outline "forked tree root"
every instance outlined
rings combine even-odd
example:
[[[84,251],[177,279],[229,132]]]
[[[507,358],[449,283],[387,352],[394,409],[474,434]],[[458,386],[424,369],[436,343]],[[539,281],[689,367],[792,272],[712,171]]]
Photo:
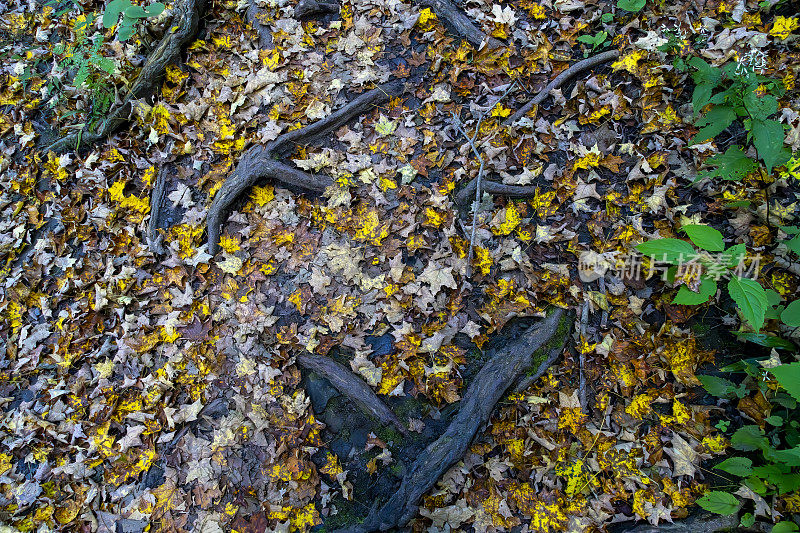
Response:
[[[487,35],[477,27],[469,17],[450,0],[418,0],[421,6],[430,8],[433,12],[454,30],[459,35],[463,37],[475,47],[479,48],[486,39],[488,47],[492,49],[503,47],[503,43],[496,39]]]
[[[407,429],[393,412],[375,393],[371,387],[347,368],[328,357],[318,355],[308,352],[304,352],[296,355],[296,361],[305,368],[313,371],[327,379],[338,391],[349,399],[364,411],[378,420],[385,425],[393,425],[404,434],[408,433]]]
[[[321,192],[333,184],[333,179],[324,175],[313,175],[276,160],[290,155],[298,144],[310,144],[393,97],[402,94],[405,85],[402,81],[397,80],[370,90],[327,117],[302,128],[281,135],[265,147],[260,145],[248,149],[242,156],[236,168],[227,178],[215,196],[207,215],[207,229],[210,255],[215,255],[219,250],[219,239],[222,225],[227,210],[240,194],[260,180],[267,178],[307,191]]]
[[[539,92],[536,96],[502,123],[507,127],[529,112],[533,107],[542,103],[549,95],[551,91],[558,88],[569,79],[583,71],[615,59],[619,56],[619,51],[611,50],[577,62],[559,74]],[[513,198],[523,198],[533,196],[538,188],[534,186],[507,185],[499,182],[483,180],[482,187],[483,192],[493,195],[507,196]],[[470,199],[474,197],[477,184],[477,178],[473,178],[456,196],[456,202],[461,205],[467,205]]]
[[[380,509],[373,508],[363,523],[346,530],[353,532],[383,531],[405,524],[417,514],[419,500],[436,482],[447,469],[461,459],[480,427],[487,423],[495,405],[531,363],[532,354],[554,336],[565,312],[557,308],[548,317],[526,330],[517,341],[498,351],[480,370],[464,395],[458,412],[442,436],[429,445],[426,449],[410,467],[403,479],[399,488]],[[553,361],[549,357],[536,371],[540,376]]]
[[[121,104],[111,109],[107,116],[94,131],[83,131],[63,137],[49,146],[46,150],[61,153],[99,142],[114,132],[129,120],[135,100],[150,96],[156,92],[165,74],[167,66],[175,62],[179,57],[183,48],[193,39],[197,32],[204,0],[184,0],[176,5],[176,11],[169,28],[157,47],[150,53],[136,80],[124,98]]]

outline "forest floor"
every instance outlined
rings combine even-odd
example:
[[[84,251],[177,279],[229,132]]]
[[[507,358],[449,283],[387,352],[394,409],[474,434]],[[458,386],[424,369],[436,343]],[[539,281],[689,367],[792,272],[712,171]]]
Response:
[[[800,139],[800,27],[793,2],[584,0],[425,2],[390,0],[332,3],[285,0],[175,0],[159,15],[142,18],[127,42],[102,24],[102,0],[8,1],[0,9],[0,525],[0,531],[317,531],[409,528],[414,531],[597,531],[697,517],[696,501],[711,490],[734,492],[740,481],[713,466],[731,452],[732,433],[743,426],[770,429],[776,412],[757,385],[719,369],[743,359],[792,363],[800,330],[786,312],[800,289],[796,235],[800,188]],[[686,237],[712,255],[741,245],[734,273],[763,286],[771,298],[765,313],[742,305],[726,278],[707,291],[706,270],[673,269],[636,251],[640,244],[670,237],[693,249]],[[799,516],[798,483],[763,492],[742,484],[734,499],[764,527]],[[763,121],[699,96],[699,59],[721,75],[707,97],[754,79]],[[541,90],[573,64],[606,54],[550,91]],[[700,374],[731,379],[742,388],[716,394]],[[148,56],[165,58],[150,84]],[[706,130],[691,102],[707,104]],[[759,137],[754,124],[780,124]],[[673,303],[690,292],[695,305]],[[538,105],[514,115],[539,94]],[[708,160],[724,152],[734,162]]]

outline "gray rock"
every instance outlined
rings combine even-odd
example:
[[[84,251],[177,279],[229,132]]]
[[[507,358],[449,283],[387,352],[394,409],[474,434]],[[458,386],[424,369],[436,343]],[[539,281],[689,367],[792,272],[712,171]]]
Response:
[[[315,413],[322,413],[325,409],[330,399],[339,395],[339,393],[328,380],[313,372],[309,372],[304,381],[305,389],[311,400],[313,409]]]

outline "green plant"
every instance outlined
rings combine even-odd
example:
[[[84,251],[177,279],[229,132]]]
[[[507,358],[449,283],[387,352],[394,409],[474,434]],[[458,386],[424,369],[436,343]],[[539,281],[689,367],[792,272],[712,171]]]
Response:
[[[644,7],[646,3],[646,0],[618,0],[617,5],[620,9],[631,12],[635,13],[641,11]]]
[[[764,345],[791,349],[795,346],[788,341],[758,333],[763,326],[766,319],[779,319],[789,326],[800,323],[800,300],[789,303],[785,308],[780,305],[781,297],[776,291],[766,289],[755,279],[742,276],[747,252],[743,243],[725,249],[723,236],[718,230],[705,225],[692,224],[681,227],[692,242],[671,238],[658,239],[638,244],[636,250],[650,257],[653,262],[662,262],[672,265],[665,272],[665,280],[671,283],[682,282],[672,303],[684,305],[701,305],[717,294],[719,278],[728,277],[727,291],[737,305],[746,321],[755,331],[754,335],[749,332],[743,332],[744,338]]]
[[[607,43],[608,33],[605,31],[599,31],[594,36],[588,35],[584,35],[580,36],[577,40],[582,43],[592,46],[591,51],[593,51],[606,45]],[[589,50],[584,51],[584,56],[588,56]]]
[[[112,27],[118,24],[118,40],[123,42],[130,38],[133,33],[135,26],[141,19],[153,17],[159,15],[164,11],[165,5],[160,2],[154,2],[148,6],[144,7],[132,4],[130,0],[112,0],[107,6],[103,14],[103,27],[107,29]],[[120,21],[120,15],[123,17]]]
[[[718,464],[714,468],[738,478],[736,485],[746,492],[751,491],[761,498],[772,496],[778,497],[795,492],[800,488],[800,413],[797,403],[800,399],[800,361],[782,365],[774,351],[773,356],[766,361],[742,360],[721,370],[728,372],[744,374],[744,378],[738,385],[727,379],[715,376],[698,376],[704,388],[714,396],[731,400],[744,398],[751,394],[762,395],[770,404],[769,414],[760,425],[746,425],[737,429],[730,437],[731,446],[743,454],[730,457]],[[709,492],[697,501],[698,505],[711,512],[724,515],[730,515],[741,511],[741,503],[732,493],[716,490]],[[783,521],[775,525],[772,531],[797,531],[797,526],[791,522]],[[754,514],[747,512],[740,516],[741,527],[751,527],[755,522]],[[721,428],[722,432],[727,430],[727,423]]]
[[[114,97],[110,77],[115,72],[115,65],[114,61],[103,56],[101,52],[103,43],[102,36],[98,34],[88,35],[87,30],[94,21],[94,15],[91,14],[76,21],[73,26],[74,40],[68,44],[60,43],[55,46],[53,51],[55,55],[64,55],[61,65],[67,70],[76,70],[72,82],[76,89],[81,89],[84,85],[92,101],[91,107],[88,111],[88,121],[92,122],[107,112],[113,102]],[[58,97],[51,102],[52,107],[58,103]],[[48,87],[51,91],[54,86]]]
[[[759,75],[746,63],[731,62],[719,67],[713,67],[699,57],[692,57],[688,63],[694,70],[692,76],[696,85],[692,97],[692,104],[695,115],[705,110],[697,123],[701,128],[692,141],[694,145],[714,138],[740,118],[747,133],[747,140],[752,142],[758,158],[763,162],[769,173],[775,167],[786,163],[792,155],[784,145],[784,127],[779,121],[769,118],[778,111],[778,97],[783,96],[784,88],[778,81]],[[709,163],[718,167],[715,171],[707,172],[699,177],[712,177],[721,176],[727,179],[740,179],[758,165],[745,154],[745,150],[738,146],[732,146],[725,153],[710,158]]]

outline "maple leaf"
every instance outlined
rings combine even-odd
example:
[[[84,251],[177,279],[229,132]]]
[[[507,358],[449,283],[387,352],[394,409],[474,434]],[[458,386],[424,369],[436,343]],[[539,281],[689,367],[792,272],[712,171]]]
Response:
[[[438,293],[443,286],[453,289],[457,288],[456,282],[453,276],[453,271],[452,267],[444,266],[434,261],[430,261],[417,279],[421,282],[431,285],[431,291],[434,295]]]

